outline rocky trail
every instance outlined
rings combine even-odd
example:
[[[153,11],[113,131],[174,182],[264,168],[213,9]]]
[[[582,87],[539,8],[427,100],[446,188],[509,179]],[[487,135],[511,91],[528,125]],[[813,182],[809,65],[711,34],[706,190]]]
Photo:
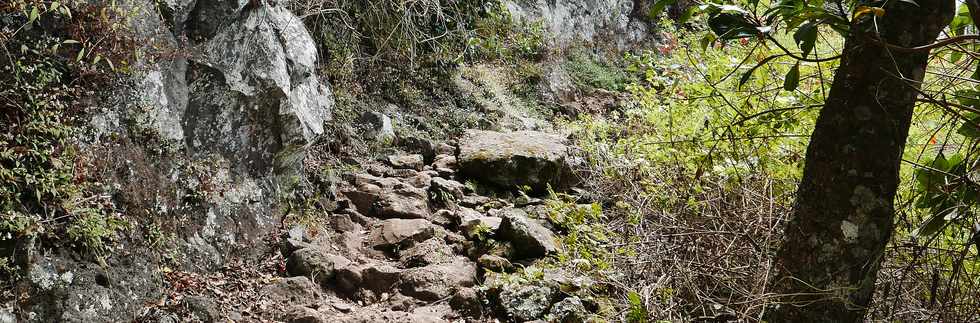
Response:
[[[211,276],[172,271],[165,273],[170,293],[158,305],[145,312],[145,318],[173,322],[190,318],[207,321],[254,319],[296,322],[391,322],[526,321],[542,319],[559,322],[581,322],[588,314],[589,303],[562,291],[588,286],[589,280],[560,270],[543,271],[543,278],[533,283],[514,281],[512,274],[562,249],[542,198],[537,198],[549,188],[568,189],[569,167],[568,148],[559,136],[537,132],[498,132],[468,130],[457,145],[427,142],[414,148],[417,154],[403,153],[364,165],[362,170],[345,174],[335,189],[339,199],[335,210],[324,210],[323,226],[300,223],[284,229],[280,236],[267,239],[266,261],[258,264],[234,264]],[[525,187],[528,194],[510,189],[505,187]]]
[[[523,322],[528,321],[575,322],[616,315],[616,300],[591,298],[588,270],[575,271],[575,256],[564,255],[562,241],[572,230],[560,218],[584,201],[574,169],[581,166],[574,146],[557,124],[581,113],[600,114],[618,107],[620,94],[589,89],[580,83],[583,75],[618,76],[596,62],[658,39],[634,0],[541,2],[511,1],[463,1],[459,8],[436,1],[413,2],[412,9],[366,1],[329,2],[138,0],[81,2],[70,6],[17,0],[17,11],[0,5],[0,39],[7,35],[43,67],[94,55],[91,66],[64,66],[79,74],[99,76],[100,83],[74,89],[85,96],[64,98],[64,110],[46,111],[54,116],[73,111],[71,128],[55,118],[41,126],[58,129],[45,138],[10,126],[14,139],[52,148],[33,161],[17,154],[0,156],[0,162],[33,167],[5,188],[20,194],[0,211],[0,276],[9,288],[0,291],[0,323],[17,322]],[[117,39],[119,45],[94,54],[61,29],[94,31],[90,39]],[[386,41],[418,34],[393,35],[404,21],[431,34],[401,48]],[[57,177],[56,187],[43,196],[31,186],[39,177]],[[35,96],[64,89],[40,86],[27,82],[16,90]],[[571,62],[567,47],[596,58],[586,66]],[[466,21],[448,36],[430,21]],[[34,38],[42,36],[69,52],[50,53]],[[561,212],[549,205],[554,192],[563,194]],[[116,29],[88,30],[94,19]],[[493,34],[475,35],[477,26]]]

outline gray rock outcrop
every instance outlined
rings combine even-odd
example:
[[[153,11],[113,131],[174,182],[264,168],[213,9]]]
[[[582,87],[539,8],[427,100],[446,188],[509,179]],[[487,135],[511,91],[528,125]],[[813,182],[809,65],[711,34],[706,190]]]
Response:
[[[624,49],[643,43],[650,36],[652,27],[641,16],[647,14],[636,9],[637,0],[579,0],[559,1],[537,0],[508,0],[503,2],[510,13],[516,20],[528,23],[540,23],[547,33],[546,37],[554,46],[567,47],[575,42],[594,43],[601,39],[611,39],[614,45],[620,49]]]

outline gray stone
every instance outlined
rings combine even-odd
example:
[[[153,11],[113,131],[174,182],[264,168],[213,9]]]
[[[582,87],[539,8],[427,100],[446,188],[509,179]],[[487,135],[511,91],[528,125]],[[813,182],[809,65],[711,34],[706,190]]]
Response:
[[[505,286],[498,296],[500,302],[499,306],[511,317],[520,321],[529,321],[543,317],[548,311],[557,294],[557,290],[551,286],[533,285],[515,285]]]
[[[651,41],[653,27],[645,16],[648,11],[634,11],[634,6],[644,2],[629,0],[574,0],[558,1],[536,0],[507,0],[503,2],[515,21],[523,23],[541,23],[545,30],[545,40],[550,46],[566,48],[578,43],[592,43],[601,42],[615,46],[620,49],[628,49]],[[637,16],[633,12],[640,12]]]
[[[260,6],[229,19],[222,19],[226,10],[239,10],[246,0],[216,0],[215,10],[220,12],[197,21],[221,24],[220,28],[215,35],[197,48],[191,58],[194,64],[188,73],[190,94],[187,109],[183,119],[184,139],[193,153],[201,155],[217,152],[254,174],[261,174],[272,168],[276,160],[296,160],[284,157],[303,152],[302,146],[324,131],[323,124],[329,119],[334,100],[330,89],[318,80],[315,73],[317,54],[316,45],[300,19],[281,6]],[[199,7],[195,12],[204,15]]]
[[[383,248],[398,247],[407,247],[430,238],[434,236],[436,227],[429,221],[422,219],[389,219],[381,222],[372,230],[371,237],[371,242],[374,246]]]
[[[398,140],[400,141],[399,145],[405,148],[409,153],[418,154],[423,155],[425,163],[431,163],[436,154],[435,151],[435,147],[431,141],[427,139],[419,137],[405,137]]]
[[[477,263],[483,268],[490,271],[497,272],[508,272],[513,270],[513,266],[511,262],[507,259],[503,257],[489,254],[486,254],[479,257]]]
[[[184,305],[193,316],[202,321],[207,322],[217,321],[221,317],[217,305],[213,299],[202,296],[187,296],[181,301]]]
[[[462,315],[470,317],[481,317],[483,310],[480,297],[477,291],[473,288],[464,288],[457,289],[457,291],[450,300],[451,307]]]
[[[551,321],[555,321],[565,323],[584,323],[590,314],[581,300],[581,299],[575,296],[570,296],[552,305],[549,315]]]
[[[498,231],[502,223],[502,218],[491,216],[486,216],[472,209],[462,207],[457,211],[457,215],[459,218],[459,225],[464,235],[471,239],[474,238],[476,234],[488,234],[493,235]]]
[[[427,172],[418,172],[413,176],[405,179],[404,182],[414,187],[427,190],[431,185],[432,179],[433,177]]]
[[[453,254],[453,250],[446,243],[443,239],[437,238],[431,238],[399,252],[400,261],[404,266],[409,268],[414,267],[418,267],[447,262],[452,260]]]
[[[389,265],[377,263],[373,263],[362,266],[361,269],[361,277],[363,277],[362,286],[367,289],[379,294],[384,293],[389,291],[401,280],[403,271],[399,269]]]
[[[369,323],[388,322],[411,323],[446,323],[449,322],[438,317],[419,313],[411,313],[400,311],[387,311],[365,310],[352,313],[342,317],[334,318],[334,322],[345,323]]]
[[[556,253],[560,250],[557,242],[557,238],[553,233],[538,222],[527,217],[526,213],[519,209],[508,209],[501,212],[503,220],[497,233],[497,237],[514,243],[517,258],[537,258]]]
[[[261,294],[271,301],[281,305],[289,304],[290,305],[305,305],[314,303],[321,297],[320,288],[308,278],[303,276],[298,276],[279,279],[273,283],[264,287]]]
[[[467,207],[478,207],[483,205],[491,201],[491,198],[485,196],[477,195],[467,195],[462,198],[459,202],[460,205]]]
[[[437,264],[424,267],[410,269],[406,271],[402,278],[401,290],[403,294],[427,301],[435,301],[451,296],[460,288],[474,286],[477,281],[475,264],[465,258],[458,257],[450,263]]]
[[[280,247],[280,250],[284,257],[289,257],[294,252],[304,248],[313,247],[313,244],[310,243],[311,239],[307,236],[305,226],[297,225],[282,234],[282,243]]]
[[[454,212],[449,210],[444,209],[433,213],[430,219],[433,223],[441,226],[445,228],[454,227],[459,224],[455,222],[457,222],[457,217]]]
[[[414,170],[421,171],[424,165],[425,165],[423,156],[419,154],[413,154],[411,155],[392,155],[387,157],[387,162],[393,167],[397,169],[410,169]]]
[[[12,310],[13,309],[4,308],[0,308],[0,323],[16,323],[17,319]]]
[[[561,190],[570,184],[567,178],[571,173],[565,160],[568,155],[568,149],[563,143],[564,139],[556,135],[536,131],[500,132],[473,130],[467,130],[460,142],[459,164],[461,174],[505,189],[517,189],[525,186],[538,193],[544,193],[549,186],[556,190]]]
[[[325,323],[332,321],[324,315],[311,308],[304,306],[291,306],[286,312],[287,323]]]
[[[431,184],[430,191],[441,192],[447,194],[452,197],[453,200],[458,200],[464,197],[465,191],[469,190],[465,185],[456,181],[447,179],[440,177],[433,177],[431,180]]]
[[[291,257],[287,260],[287,269],[292,275],[310,277],[313,281],[321,285],[326,285],[329,280],[333,278],[337,269],[347,267],[351,262],[347,259],[341,256],[329,253],[318,248],[304,248],[293,253]]]
[[[457,160],[455,156],[451,155],[442,154],[435,156],[433,164],[434,168],[439,169],[437,168],[442,168],[455,169],[457,166]]]
[[[445,143],[440,143],[434,146],[434,153],[438,155],[454,155],[456,150],[456,147],[452,145]]]
[[[365,134],[366,137],[380,142],[389,143],[393,141],[395,137],[395,132],[391,118],[386,115],[379,112],[364,112],[358,120],[366,129]]]
[[[351,216],[347,214],[331,214],[329,218],[330,226],[335,230],[341,232],[355,232],[363,230],[360,225],[352,220]]]

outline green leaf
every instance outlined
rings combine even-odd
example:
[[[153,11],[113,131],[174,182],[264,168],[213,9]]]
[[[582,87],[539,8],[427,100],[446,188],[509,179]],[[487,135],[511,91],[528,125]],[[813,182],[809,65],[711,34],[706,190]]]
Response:
[[[816,22],[809,22],[799,27],[793,36],[796,43],[801,50],[803,57],[807,57],[812,50],[814,49],[818,33],[818,26]]]
[[[963,52],[957,51],[951,51],[948,59],[950,63],[954,63],[954,64],[961,60],[963,56]]]
[[[717,38],[714,34],[710,33],[705,33],[705,34],[700,40],[700,44],[702,51],[706,50]]]
[[[932,215],[929,219],[920,224],[918,228],[914,230],[913,235],[919,237],[930,236],[940,231],[950,220],[955,219],[958,213],[955,208],[948,210],[945,209]]]
[[[663,12],[667,6],[674,4],[678,0],[657,0],[651,8],[648,14],[651,19],[655,19],[659,17]]]
[[[953,93],[957,101],[962,105],[976,108],[976,107],[980,106],[980,92],[973,90],[966,89],[962,90],[958,90]]]
[[[746,14],[739,12],[735,13],[729,12],[721,12],[711,16],[708,21],[709,26],[713,32],[721,39],[738,39],[756,36],[765,31],[761,29],[766,26],[758,26],[751,22]]]
[[[696,13],[700,10],[698,6],[692,6],[686,10],[682,16],[677,19],[678,24],[684,24],[688,22],[694,15]]]
[[[33,6],[29,15],[28,21],[27,24],[29,25],[33,23],[39,16],[40,14],[38,10],[38,9],[37,5]]]
[[[760,67],[764,65],[770,61],[776,58],[783,56],[784,55],[772,55],[762,60],[754,66],[741,76],[738,85],[740,89],[751,77],[753,72]]]
[[[783,88],[788,91],[793,91],[797,89],[799,83],[800,77],[800,62],[797,62],[790,70],[787,74],[785,79]]]
[[[971,139],[975,139],[980,138],[980,116],[972,115],[974,116],[967,116],[967,118],[956,132],[966,137]]]

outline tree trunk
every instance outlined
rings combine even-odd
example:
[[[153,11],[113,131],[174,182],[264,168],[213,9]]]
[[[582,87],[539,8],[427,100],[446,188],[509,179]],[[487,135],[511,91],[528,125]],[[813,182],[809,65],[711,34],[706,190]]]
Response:
[[[819,116],[807,150],[806,163],[793,215],[786,228],[784,242],[777,255],[777,271],[773,285],[775,293],[779,294],[778,305],[768,310],[768,322],[858,322],[862,320],[870,303],[882,255],[894,229],[894,199],[899,182],[899,170],[919,85],[925,75],[929,50],[916,51],[887,49],[874,39],[876,29],[882,42],[907,48],[931,44],[951,20],[955,11],[955,0],[916,0],[920,7],[901,1],[889,1],[884,14],[873,22],[870,15],[863,17],[864,22],[853,26],[844,47],[842,59],[826,102]]]

